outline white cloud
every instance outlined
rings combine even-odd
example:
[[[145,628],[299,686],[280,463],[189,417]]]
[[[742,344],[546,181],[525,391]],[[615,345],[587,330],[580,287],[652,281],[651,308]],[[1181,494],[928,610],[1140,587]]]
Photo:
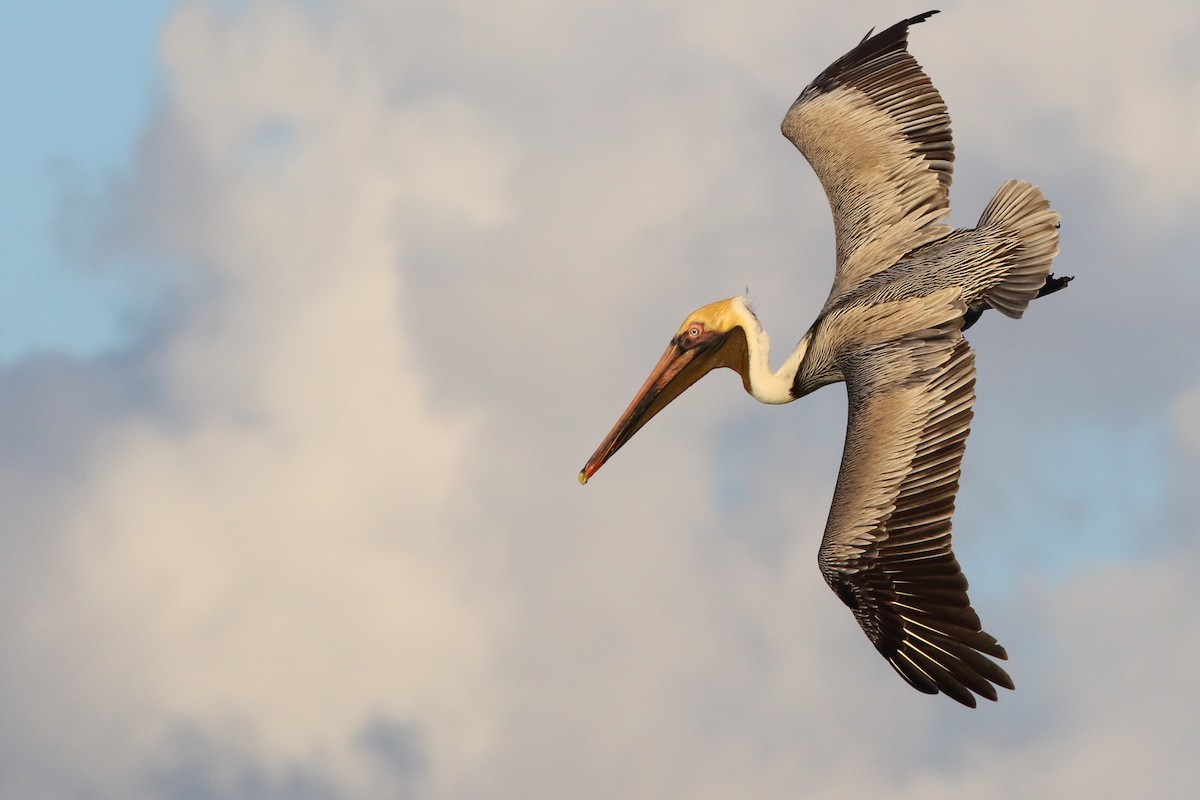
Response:
[[[209,294],[155,356],[151,376],[167,399],[169,415],[122,419],[105,430],[71,502],[63,545],[65,580],[42,623],[55,626],[51,656],[90,665],[85,698],[93,726],[122,729],[131,716],[139,724],[105,743],[83,742],[81,748],[145,758],[136,741],[183,720],[195,725],[246,724],[268,755],[293,759],[344,746],[377,715],[413,720],[427,737],[432,766],[468,763],[490,747],[495,637],[504,629],[506,610],[484,591],[493,552],[456,527],[464,467],[479,420],[439,413],[418,368],[402,319],[405,214],[435,214],[468,228],[496,223],[502,210],[507,156],[489,138],[472,133],[472,111],[448,98],[410,106],[389,104],[367,68],[296,8],[270,3],[225,20],[199,5],[182,9],[167,26],[164,53],[173,83],[167,133],[187,130],[187,143],[159,142],[162,153],[186,146],[207,173],[204,191],[187,184],[170,187],[181,207],[205,206],[183,224],[199,247],[174,254],[202,265]],[[290,139],[255,147],[258,132],[272,124],[294,132]]]
[[[136,174],[114,198],[130,210],[112,237],[194,268],[161,338],[113,369],[126,390],[70,426],[72,474],[4,465],[39,490],[15,501],[50,534],[36,614],[3,594],[14,658],[5,678],[30,689],[16,713],[37,766],[0,777],[25,795],[44,770],[68,790],[106,796],[390,796],[518,798],[859,796],[1129,796],[1126,781],[1142,780],[1166,797],[1181,786],[1165,769],[1189,725],[1151,685],[1164,676],[1183,694],[1185,657],[1165,667],[1152,655],[1175,642],[1196,649],[1186,575],[1153,559],[989,599],[980,614],[1011,651],[1018,691],[972,713],[908,690],[877,655],[818,575],[814,558],[839,455],[843,401],[836,387],[786,411],[751,406],[729,374],[708,380],[632,442],[584,491],[573,476],[689,308],[749,287],[781,350],[799,336],[826,291],[832,247],[828,212],[814,178],[774,127],[801,85],[865,31],[897,16],[886,3],[857,4],[831,19],[812,4],[770,9],[455,3],[406,6],[366,1],[322,4],[259,2],[225,13],[195,2],[176,11],[162,38],[170,100],[145,140]],[[965,50],[955,36],[979,26],[979,12],[949,10],[914,33],[914,48],[939,81],[991,88],[991,61],[1006,61],[1014,85],[1036,86],[1046,49],[1086,64],[1095,54],[1063,45],[1072,22],[1051,15],[1032,28],[1015,7],[986,19],[995,35]],[[1017,337],[1047,335],[1035,314],[980,345],[981,385],[994,409],[1076,401],[1114,377],[1088,365],[1123,363],[1134,345],[1094,343],[1065,365]],[[1038,148],[1030,133],[1055,92],[1016,97],[997,132],[971,141],[998,162]],[[987,99],[950,98],[957,131],[985,128]],[[1094,89],[1070,94],[1072,115],[1092,121],[1108,99]],[[1174,32],[1158,28],[1129,40],[1131,62]],[[1156,178],[1146,191],[1193,203],[1188,187]],[[1016,439],[1032,437],[1024,414],[993,415]],[[1139,171],[1141,156],[1124,155],[1107,178]],[[1003,42],[1027,35],[1031,57],[1017,60]],[[56,383],[40,378],[52,408],[66,408]],[[49,424],[36,434],[46,451],[58,440]],[[1115,139],[1097,137],[1096,151],[1116,152]],[[1145,760],[1113,766],[1129,747]],[[1167,92],[1143,97],[1159,112]]]
[[[1051,179],[1046,167],[1075,172],[1077,180],[1104,173],[1095,190],[1109,193],[1127,217],[1123,224],[1151,225],[1166,231],[1186,218],[1186,209],[1200,200],[1190,176],[1200,170],[1192,140],[1200,122],[1200,90],[1188,42],[1200,26],[1200,9],[1186,3],[1162,2],[1129,14],[1128,6],[1111,2],[1090,3],[1079,0],[1049,4],[1013,0],[998,3],[956,5],[935,21],[941,28],[953,23],[956,32],[940,36],[921,30],[922,61],[937,71],[939,86],[948,97],[961,151],[972,157],[983,144],[1000,169],[1037,168],[1043,181]],[[969,45],[971,66],[961,66],[964,43]]]

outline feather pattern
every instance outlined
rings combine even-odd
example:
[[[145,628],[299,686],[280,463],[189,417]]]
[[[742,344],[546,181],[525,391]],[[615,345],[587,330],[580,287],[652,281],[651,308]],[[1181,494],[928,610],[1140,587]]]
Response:
[[[781,131],[805,155],[824,187],[833,212],[837,252],[836,272],[829,303],[916,247],[946,235],[951,229],[940,222],[947,214],[954,155],[949,116],[940,95],[907,49],[907,28],[938,12],[931,11],[901,22],[864,41],[825,70],[800,94],[783,119]]]
[[[1011,678],[988,657],[1006,659],[1005,650],[984,631],[967,595],[968,584],[951,549],[951,520],[974,399],[974,357],[961,332],[961,316],[940,326],[919,330],[900,339],[853,351],[840,359],[849,397],[848,429],[842,464],[819,557],[822,575],[853,613],[871,641],[901,676],[917,689],[929,693],[943,692],[968,706],[976,705],[974,694],[996,700],[995,684],[1012,689]]]

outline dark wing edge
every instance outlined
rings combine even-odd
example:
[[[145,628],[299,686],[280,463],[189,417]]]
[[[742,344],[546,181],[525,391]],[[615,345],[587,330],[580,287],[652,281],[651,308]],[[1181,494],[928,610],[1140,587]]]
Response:
[[[891,52],[906,50],[908,27],[921,23],[941,12],[937,10],[931,10],[899,22],[875,35],[872,28],[855,47],[832,63],[809,84],[804,91],[827,91],[839,85],[853,84],[851,76],[855,75],[854,70],[862,70],[863,66]]]
[[[931,11],[903,21],[865,40],[833,63],[806,87],[785,115],[780,129],[809,161],[825,189],[834,215],[838,263],[831,299],[856,286],[872,274],[887,267],[911,249],[945,235],[951,228],[937,223],[946,216],[953,170],[954,150],[948,113],[942,97],[907,49],[908,28],[939,12]]]
[[[1005,660],[1008,653],[984,630],[967,594],[968,583],[951,549],[951,520],[974,399],[974,356],[956,321],[951,328],[932,329],[851,357],[844,366],[850,403],[846,448],[820,556],[820,567],[827,582],[850,609],[876,648],[912,687],[929,694],[942,692],[966,706],[976,707],[975,694],[996,701],[996,686],[1013,689],[1010,676],[988,657]]]

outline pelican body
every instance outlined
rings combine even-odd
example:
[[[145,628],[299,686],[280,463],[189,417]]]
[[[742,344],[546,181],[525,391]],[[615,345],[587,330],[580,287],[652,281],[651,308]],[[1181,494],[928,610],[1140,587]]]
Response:
[[[837,249],[833,287],[816,320],[777,370],[769,367],[769,339],[743,296],[706,305],[688,316],[633,401],[578,475],[583,484],[652,417],[708,372],[724,366],[738,372],[748,393],[765,404],[786,404],[830,383],[845,382],[849,409],[844,453],[819,554],[822,575],[887,661],[912,686],[925,693],[943,693],[973,708],[978,695],[995,701],[997,686],[1013,689],[1011,678],[994,660],[1008,657],[995,638],[983,631],[967,595],[968,584],[951,549],[951,520],[974,399],[974,353],[962,333],[988,308],[1018,319],[1032,300],[1062,288],[1072,279],[1049,274],[1058,246],[1059,217],[1036,186],[1011,180],[1000,187],[973,229],[954,230],[945,224],[954,156],[949,118],[942,98],[907,49],[908,28],[938,12],[930,11],[867,37],[808,84],[784,117],[781,130],[809,161],[825,189],[833,214]]]

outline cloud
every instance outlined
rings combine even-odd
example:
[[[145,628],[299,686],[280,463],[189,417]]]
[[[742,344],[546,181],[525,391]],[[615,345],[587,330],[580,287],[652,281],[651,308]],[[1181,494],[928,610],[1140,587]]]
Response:
[[[952,10],[914,32],[914,48],[948,91],[961,145],[984,152],[960,172],[955,197],[989,196],[994,163],[1058,180],[1079,234],[1062,259],[1081,279],[1020,322],[979,325],[980,405],[972,448],[991,442],[991,457],[968,456],[957,542],[969,574],[992,570],[976,598],[986,625],[1010,649],[1018,691],[972,713],[903,687],[819,578],[814,562],[841,446],[844,400],[836,387],[783,411],[750,404],[731,375],[710,378],[644,431],[583,491],[573,477],[687,309],[749,287],[780,351],[797,339],[827,291],[833,246],[826,204],[807,166],[775,129],[786,105],[818,68],[896,12],[869,2],[824,19],[813,4],[737,11],[699,6],[361,3],[183,4],[161,39],[168,100],[140,143],[136,168],[113,188],[99,245],[175,266],[171,292],[141,348],[107,364],[31,361],[2,380],[6,527],[0,618],[10,653],[0,665],[0,696],[13,711],[0,738],[0,795],[122,797],[751,797],[1127,795],[1131,781],[1179,795],[1190,688],[1181,671],[1197,644],[1183,526],[1167,526],[1155,552],[1065,563],[1055,575],[977,546],[1070,562],[1028,519],[1076,526],[1064,540],[1091,547],[1078,507],[1103,492],[1130,527],[1188,517],[1173,491],[1113,492],[1131,468],[1091,463],[1137,455],[1137,472],[1180,482],[1192,475],[1149,444],[1194,376],[1179,376],[1151,403],[1138,388],[1185,348],[1168,336],[1159,361],[1129,331],[1160,318],[1180,326],[1184,300],[1129,291],[1127,253],[1151,253],[1164,281],[1188,281],[1178,254],[1189,234],[1136,227],[1120,242],[1085,221],[1145,215],[1147,198],[1193,209],[1196,198],[1180,181],[1153,178],[1132,199],[1080,189],[1074,177],[1101,164],[1104,185],[1148,174],[1115,132],[1069,140],[1097,123],[1107,99],[1064,66],[1066,139],[1083,145],[1080,158],[1040,128],[1054,103],[1043,59],[1096,61],[1057,15],[1033,31],[1016,3],[1000,13]],[[1130,63],[1184,33],[1151,27],[1128,40]],[[1184,74],[1138,100],[1171,116],[1167,100]],[[999,86],[1038,87],[989,113]],[[961,31],[988,31],[964,59]],[[1031,55],[1017,60],[1003,43],[1027,38]],[[1072,426],[1056,422],[1082,405],[1091,411]]]
[[[1042,182],[1054,175],[1046,167],[1103,173],[1104,179],[1093,190],[1112,194],[1123,212],[1164,231],[1179,223],[1186,208],[1200,199],[1185,176],[1200,169],[1187,142],[1200,121],[1195,104],[1178,102],[1195,91],[1196,73],[1185,42],[1200,25],[1200,11],[1171,3],[1134,16],[1119,14],[1115,4],[1076,2],[1044,7],[1020,1],[949,8],[936,22],[944,27],[951,17],[957,34],[937,36],[921,30],[922,63],[937,71],[939,86],[951,104],[962,157],[982,143],[999,165],[1036,165]],[[964,41],[980,45],[965,70],[959,59]],[[1011,37],[1001,40],[992,35],[999,30]]]
[[[1179,396],[1174,411],[1174,416],[1181,438],[1194,455],[1200,458],[1200,384]]]
[[[503,626],[504,608],[475,595],[490,566],[468,532],[454,528],[459,476],[478,423],[466,414],[440,414],[416,365],[398,308],[404,295],[405,216],[414,210],[473,229],[495,223],[502,201],[506,156],[485,137],[472,135],[471,112],[449,97],[406,106],[391,105],[354,54],[321,39],[326,33],[302,11],[269,3],[225,19],[198,5],[180,9],[164,33],[164,53],[172,83],[172,101],[143,147],[144,163],[127,199],[132,213],[155,198],[168,198],[167,209],[125,222],[118,234],[151,242],[200,273],[183,284],[185,316],[136,366],[161,398],[157,410],[92,421],[91,446],[74,456],[81,474],[57,523],[59,581],[24,634],[45,646],[18,678],[41,679],[88,709],[87,723],[52,732],[93,769],[92,754],[135,771],[140,737],[164,735],[177,724],[246,726],[264,753],[292,759],[350,741],[370,718],[382,715],[419,721],[435,766],[488,747],[493,639]],[[51,663],[87,665],[88,680],[67,670],[40,671]],[[128,732],[97,742],[94,733],[107,727]]]

